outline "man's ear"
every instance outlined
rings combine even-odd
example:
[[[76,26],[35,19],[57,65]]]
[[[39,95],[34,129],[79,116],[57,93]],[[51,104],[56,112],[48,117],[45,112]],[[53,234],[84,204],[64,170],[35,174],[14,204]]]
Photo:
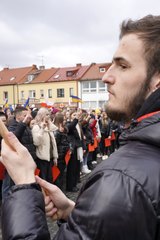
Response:
[[[156,73],[152,78],[150,84],[150,88],[151,92],[153,92],[157,90],[159,87],[160,89],[160,73]]]

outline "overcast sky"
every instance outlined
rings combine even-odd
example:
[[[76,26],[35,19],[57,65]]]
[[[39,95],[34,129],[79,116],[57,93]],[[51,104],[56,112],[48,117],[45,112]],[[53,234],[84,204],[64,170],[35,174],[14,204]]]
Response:
[[[30,66],[33,64],[39,66],[43,64],[46,68],[55,67],[75,66],[76,63],[89,64],[93,62],[99,63],[106,62],[110,62],[118,43],[119,30],[119,26],[122,20],[130,18],[135,19],[148,14],[160,15],[160,1],[158,0],[109,0],[0,0],[0,69],[7,66],[11,68],[17,67]]]

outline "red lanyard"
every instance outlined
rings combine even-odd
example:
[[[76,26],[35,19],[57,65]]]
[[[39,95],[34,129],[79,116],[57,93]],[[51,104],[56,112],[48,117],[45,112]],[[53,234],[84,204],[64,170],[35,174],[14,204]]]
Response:
[[[142,116],[137,119],[137,122],[141,122],[142,120],[154,115],[158,113],[160,113],[160,111],[155,111],[157,112],[153,112]]]

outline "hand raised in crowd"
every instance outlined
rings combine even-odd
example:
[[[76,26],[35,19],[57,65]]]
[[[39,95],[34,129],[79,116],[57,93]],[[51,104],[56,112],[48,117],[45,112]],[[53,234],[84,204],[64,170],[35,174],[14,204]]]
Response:
[[[15,183],[16,184],[26,184],[35,182],[35,177],[34,173],[36,168],[36,165],[27,149],[19,142],[15,135],[11,132],[10,132],[6,134],[7,142],[9,142],[10,146],[9,146],[2,140],[1,156],[1,161],[6,168],[10,176]]]
[[[45,119],[40,123],[41,128],[45,129],[46,128],[48,124]]]
[[[56,158],[54,158],[53,161],[55,166],[57,166],[57,162],[58,163]]]
[[[68,199],[62,191],[55,185],[51,184],[37,176],[36,175],[36,180],[37,182],[42,188],[46,194],[45,195],[45,208],[46,214],[47,216],[52,218],[52,220],[64,219],[65,220],[71,212],[73,209],[75,204],[72,200]]]
[[[31,113],[28,109],[28,111],[23,121],[24,123],[28,124],[31,120],[32,118]]]

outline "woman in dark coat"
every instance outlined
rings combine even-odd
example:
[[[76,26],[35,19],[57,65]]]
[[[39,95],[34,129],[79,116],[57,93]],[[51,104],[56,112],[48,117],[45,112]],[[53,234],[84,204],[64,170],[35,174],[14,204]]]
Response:
[[[68,130],[68,140],[70,145],[71,155],[67,168],[66,185],[66,190],[68,191],[75,192],[79,190],[77,186],[77,184],[80,178],[80,159],[78,159],[78,148],[82,148],[83,142],[81,134],[79,130],[79,125],[78,123],[79,115],[75,110],[70,112],[70,120],[66,122],[66,126]]]
[[[69,150],[69,144],[67,134],[67,129],[64,125],[64,114],[59,112],[57,112],[54,119],[54,123],[58,128],[54,133],[55,138],[56,140],[58,153],[57,166],[60,171],[60,173],[58,177],[54,183],[60,188],[63,189],[64,177],[64,173],[66,166],[65,157],[67,153]]]

